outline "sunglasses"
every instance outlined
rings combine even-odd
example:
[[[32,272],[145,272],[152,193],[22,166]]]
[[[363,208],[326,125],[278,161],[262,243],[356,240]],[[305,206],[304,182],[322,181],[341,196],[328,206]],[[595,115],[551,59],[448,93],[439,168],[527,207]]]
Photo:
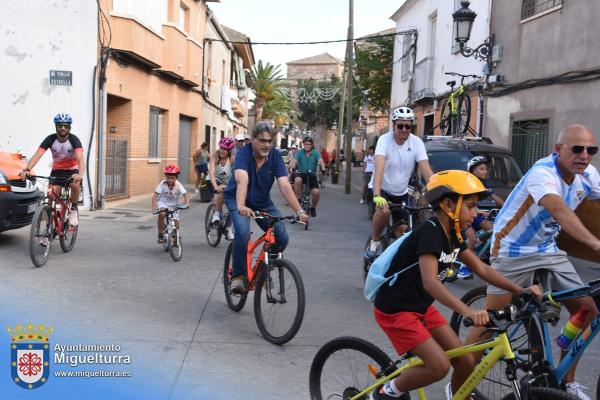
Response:
[[[570,149],[572,153],[577,154],[581,154],[585,149],[589,155],[595,155],[598,151],[598,146],[588,146],[588,147],[581,145],[577,145],[571,146],[565,145],[566,147]]]
[[[273,139],[262,139],[258,138],[255,140],[259,141],[262,144],[266,144],[271,145],[273,143]]]
[[[71,126],[68,124],[56,124],[56,128],[58,129],[62,128],[66,129],[70,129]]]
[[[411,130],[413,125],[411,124],[395,124],[395,127],[398,129]]]

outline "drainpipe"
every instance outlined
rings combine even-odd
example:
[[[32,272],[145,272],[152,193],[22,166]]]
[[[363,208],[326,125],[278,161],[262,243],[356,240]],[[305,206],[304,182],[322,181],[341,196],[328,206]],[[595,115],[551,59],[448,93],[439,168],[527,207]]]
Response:
[[[106,115],[107,103],[106,80],[106,69],[109,59],[109,50],[104,48],[102,56],[99,81],[99,106],[98,117],[99,121],[98,126],[99,131],[98,138],[98,209],[105,209],[106,176],[105,172],[106,168]]]
[[[408,103],[412,105],[411,100],[413,93],[414,78],[416,65],[417,45],[418,35],[418,31],[415,30],[413,33],[414,37],[414,43],[413,47],[411,51],[413,52],[412,59],[413,57],[412,64],[412,70],[410,74],[409,73],[408,95]]]

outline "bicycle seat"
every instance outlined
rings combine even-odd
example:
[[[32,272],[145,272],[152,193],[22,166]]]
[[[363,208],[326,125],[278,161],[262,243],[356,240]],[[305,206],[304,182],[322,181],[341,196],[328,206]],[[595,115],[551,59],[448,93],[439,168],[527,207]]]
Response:
[[[449,81],[445,83],[450,86],[454,86],[456,85],[456,81],[455,80],[451,80],[453,81]]]

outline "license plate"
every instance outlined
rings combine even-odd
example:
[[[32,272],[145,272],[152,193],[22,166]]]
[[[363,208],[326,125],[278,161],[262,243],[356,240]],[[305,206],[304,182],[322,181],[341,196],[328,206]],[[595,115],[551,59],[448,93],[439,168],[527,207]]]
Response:
[[[27,213],[31,213],[36,211],[39,205],[38,203],[32,203],[34,204],[29,204],[27,208]]]

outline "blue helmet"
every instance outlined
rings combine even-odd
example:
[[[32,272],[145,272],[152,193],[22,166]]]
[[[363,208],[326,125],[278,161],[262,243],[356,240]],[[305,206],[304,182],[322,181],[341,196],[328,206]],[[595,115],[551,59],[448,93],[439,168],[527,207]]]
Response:
[[[65,113],[58,113],[54,118],[54,123],[57,124],[66,124],[71,125],[72,123],[72,119],[70,115]]]

